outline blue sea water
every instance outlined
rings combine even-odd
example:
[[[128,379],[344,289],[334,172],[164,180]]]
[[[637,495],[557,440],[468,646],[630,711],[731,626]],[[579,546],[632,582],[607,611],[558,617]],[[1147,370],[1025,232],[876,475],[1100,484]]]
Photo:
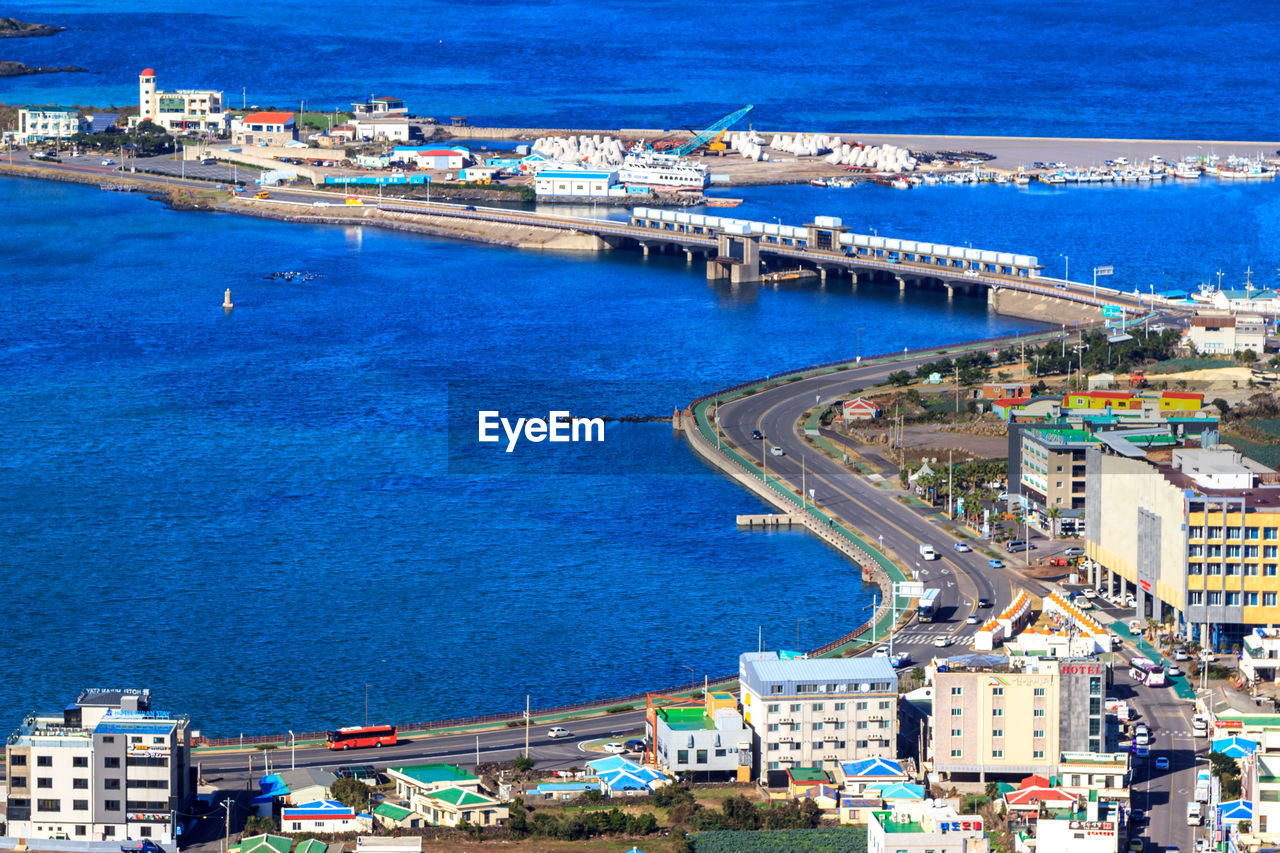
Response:
[[[345,2],[286,0],[171,0],[162,4],[125,0],[43,0],[10,6],[6,14],[68,26],[58,37],[0,41],[2,58],[47,65],[79,64],[93,73],[0,79],[0,102],[137,103],[137,73],[146,66],[157,70],[161,88],[223,88],[234,104],[339,106],[371,94],[399,95],[420,115],[470,115],[472,122],[524,126],[675,128],[706,124],[744,103],[757,105],[750,119],[757,127],[832,131],[1280,140],[1280,98],[1271,75],[1280,6],[1248,0],[1151,5],[1134,0],[1040,3],[1009,0],[977,4],[919,0],[866,7],[797,0],[787,3],[741,0],[729,6],[674,0],[550,0],[536,4],[498,0],[469,3],[393,0],[368,8]]]
[[[55,707],[84,684],[147,684],[213,734],[317,728],[361,719],[366,682],[376,719],[406,721],[566,702],[727,672],[762,631],[768,646],[814,645],[863,620],[869,595],[841,559],[803,534],[739,534],[732,517],[760,505],[698,460],[664,425],[610,423],[605,444],[504,454],[469,440],[477,407],[530,415],[559,404],[585,415],[665,414],[705,391],[782,369],[845,356],[996,334],[1032,325],[987,314],[981,301],[843,287],[733,290],[713,287],[679,258],[526,253],[365,229],[303,226],[162,210],[154,201],[82,187],[0,180],[0,566],[0,589],[15,629],[0,635],[0,721],[34,706]],[[1264,76],[1268,10],[1241,3],[1189,21],[1130,3],[991,6],[976,14],[938,3],[900,3],[868,22],[816,4],[735,4],[731,39],[719,14],[685,3],[391,4],[375,15],[340,3],[113,3],[28,3],[11,14],[71,27],[56,38],[0,42],[3,59],[92,67],[95,73],[0,80],[0,101],[132,102],[139,68],[156,66],[162,86],[246,88],[248,102],[334,104],[375,93],[405,96],[416,112],[505,123],[686,126],[751,101],[758,124],[894,131],[1275,138],[1275,92]],[[1188,287],[1223,270],[1230,285],[1252,264],[1255,284],[1272,282],[1280,260],[1275,186],[1013,188],[748,188],[736,216],[797,223],[831,213],[861,231],[1036,254],[1052,274],[1112,263],[1123,287]],[[304,285],[263,278],[279,269],[320,270],[324,278]],[[219,308],[227,286],[237,306],[228,317]]]

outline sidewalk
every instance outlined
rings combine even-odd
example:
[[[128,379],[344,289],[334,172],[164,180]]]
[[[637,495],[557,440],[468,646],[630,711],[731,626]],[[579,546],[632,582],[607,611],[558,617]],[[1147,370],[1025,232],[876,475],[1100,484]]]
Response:
[[[1126,646],[1135,649],[1137,654],[1150,659],[1166,668],[1175,663],[1167,658],[1148,642],[1132,633],[1125,622],[1117,619],[1110,624],[1109,628],[1125,640]],[[1195,692],[1188,680],[1188,675],[1184,675],[1168,678],[1168,684],[1178,698],[1193,701],[1195,697]]]

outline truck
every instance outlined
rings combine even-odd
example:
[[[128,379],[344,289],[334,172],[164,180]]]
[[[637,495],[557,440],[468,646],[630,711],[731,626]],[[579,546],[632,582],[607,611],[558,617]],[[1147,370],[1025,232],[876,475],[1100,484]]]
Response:
[[[1203,818],[1203,808],[1201,803],[1197,801],[1191,801],[1186,804],[1186,819],[1187,825],[1197,826],[1201,825]]]
[[[1209,769],[1201,769],[1197,774],[1194,791],[1194,795],[1193,799],[1199,803],[1205,803],[1209,800],[1211,777]]]
[[[920,623],[925,623],[932,622],[937,613],[940,590],[936,588],[930,588],[924,590],[923,594],[919,597],[917,605],[917,618]]]
[[[931,544],[924,543],[919,544],[919,554],[922,559],[931,561],[938,559],[937,553]]]

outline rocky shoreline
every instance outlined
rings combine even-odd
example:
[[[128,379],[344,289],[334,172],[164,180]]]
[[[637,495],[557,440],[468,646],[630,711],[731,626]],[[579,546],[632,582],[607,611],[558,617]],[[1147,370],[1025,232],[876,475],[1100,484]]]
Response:
[[[29,75],[59,73],[87,73],[87,69],[75,65],[59,66],[30,66],[20,62],[0,60],[0,78],[16,77]]]
[[[52,36],[64,31],[67,28],[51,25],[25,22],[9,17],[2,17],[0,21],[0,38],[19,38]]]

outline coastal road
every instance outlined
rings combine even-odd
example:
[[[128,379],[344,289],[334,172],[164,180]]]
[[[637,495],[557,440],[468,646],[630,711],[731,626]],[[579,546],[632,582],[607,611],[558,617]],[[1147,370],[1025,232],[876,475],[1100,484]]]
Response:
[[[1116,666],[1110,695],[1129,700],[1141,715],[1138,722],[1145,722],[1152,731],[1150,758],[1145,761],[1135,760],[1132,764],[1131,800],[1134,807],[1146,810],[1146,825],[1134,835],[1161,846],[1175,845],[1182,851],[1192,851],[1196,834],[1203,834],[1204,828],[1186,824],[1185,804],[1194,797],[1194,779],[1198,765],[1197,745],[1208,743],[1193,737],[1191,725],[1192,704],[1177,697],[1169,687],[1148,687],[1128,679],[1125,666]],[[1169,769],[1156,769],[1155,762],[1159,756],[1168,757],[1170,764]]]
[[[727,438],[746,456],[765,466],[770,476],[780,478],[796,488],[813,489],[813,498],[821,509],[847,523],[894,556],[902,567],[916,572],[926,586],[940,588],[940,620],[926,625],[914,623],[898,634],[894,651],[905,650],[916,660],[927,660],[935,651],[934,640],[946,636],[957,642],[974,634],[979,626],[965,624],[965,617],[976,612],[984,620],[1010,602],[1020,587],[1040,597],[1051,589],[1045,584],[1019,577],[1008,569],[990,569],[987,557],[978,552],[956,553],[953,540],[919,513],[895,500],[895,491],[878,488],[871,480],[851,471],[807,443],[800,433],[799,418],[819,401],[829,401],[854,389],[869,387],[883,381],[891,371],[908,370],[941,357],[935,353],[885,364],[865,364],[838,372],[786,383],[719,406],[718,421]],[[933,544],[939,559],[927,562],[918,557],[920,543]],[[994,604],[990,610],[978,611],[978,598],[987,598]],[[753,440],[750,433],[758,428],[766,439]],[[771,446],[782,448],[784,456],[771,455]]]
[[[298,747],[295,751],[285,747],[269,751],[272,770],[311,767],[331,770],[350,765],[373,765],[384,771],[387,766],[409,763],[452,763],[468,768],[476,763],[477,737],[481,762],[508,761],[524,751],[524,730],[518,727],[466,733],[415,734],[394,746],[347,751],[333,751],[323,746]],[[536,724],[530,728],[530,753],[540,769],[565,769],[607,755],[580,748],[585,741],[605,738],[619,740],[643,736],[644,711],[630,711],[562,722]],[[193,763],[199,763],[203,778],[223,790],[245,789],[262,776],[266,760],[260,751],[248,750],[231,752],[195,752],[192,758]],[[552,725],[561,725],[574,733],[571,738],[553,739],[546,735]]]

